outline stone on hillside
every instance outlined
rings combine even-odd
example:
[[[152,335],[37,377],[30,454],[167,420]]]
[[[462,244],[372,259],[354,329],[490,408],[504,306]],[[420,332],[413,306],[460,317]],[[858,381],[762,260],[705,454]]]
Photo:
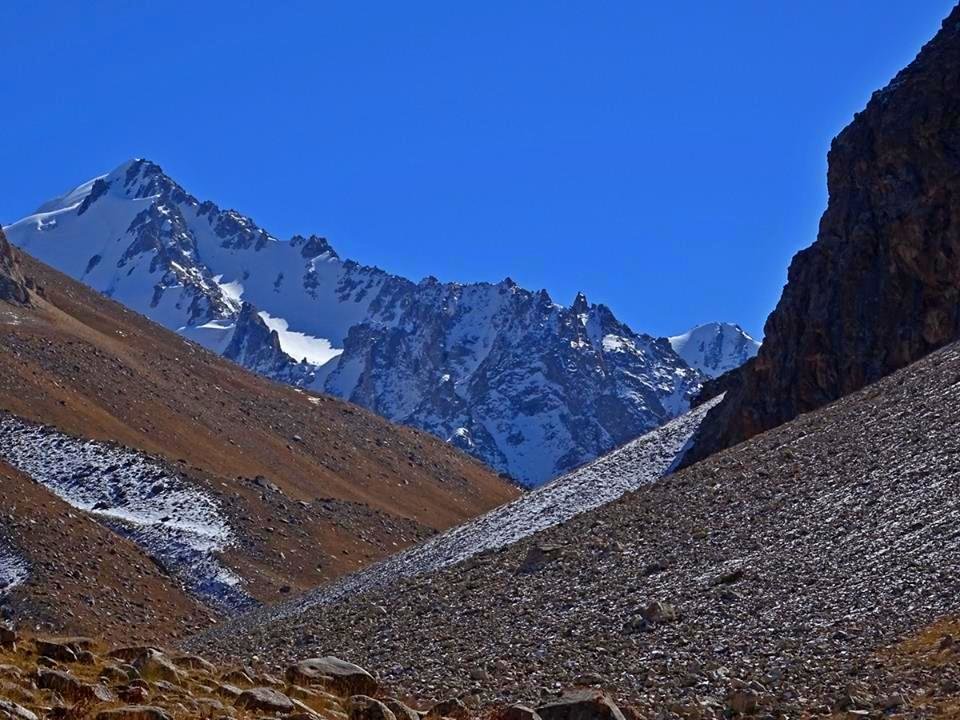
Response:
[[[163,710],[157,707],[140,705],[138,706],[125,706],[101,711],[96,716],[96,720],[171,720],[171,717]]]
[[[677,614],[676,610],[671,604],[657,600],[651,602],[641,610],[642,617],[649,623],[654,624],[673,621],[677,619]]]
[[[235,707],[241,709],[271,713],[289,713],[294,710],[294,704],[287,696],[271,688],[263,687],[245,689],[236,700]]]
[[[217,685],[215,692],[219,696],[229,700],[234,700],[240,696],[241,690],[235,686],[227,683],[222,683]]]
[[[179,668],[191,670],[202,670],[211,674],[215,672],[215,666],[203,658],[195,655],[180,655],[172,658],[171,662]]]
[[[358,666],[331,656],[320,658],[308,659],[287,667],[286,678],[289,683],[304,686],[321,686],[342,697],[349,697],[355,695],[374,695],[378,688],[378,683],[368,672]]]
[[[426,718],[451,718],[454,720],[466,720],[470,717],[470,712],[464,702],[458,699],[454,698],[437,703],[426,714]]]
[[[348,712],[350,720],[397,720],[396,716],[390,708],[385,704],[380,701],[364,695],[357,695],[349,698],[347,705]]]
[[[124,683],[130,679],[131,679],[127,671],[114,665],[106,665],[101,671],[99,675],[100,679],[103,680],[114,683]]]
[[[497,716],[497,720],[542,720],[536,711],[528,707],[521,704],[516,704],[503,709]]]
[[[560,545],[535,545],[528,550],[526,556],[518,571],[522,573],[535,573],[551,562],[561,557],[563,552],[563,547]]]
[[[755,713],[758,707],[758,702],[759,698],[756,692],[748,688],[743,688],[733,691],[728,698],[728,707],[734,714],[745,715]]]
[[[251,677],[246,672],[237,669],[233,669],[221,675],[220,680],[225,683],[241,688],[253,687],[255,683]]]
[[[536,712],[542,720],[625,720],[624,715],[610,697],[604,693],[592,691],[581,691],[570,693],[555,701],[538,707]]]
[[[31,711],[14,702],[0,698],[0,720],[38,720],[37,715]]]
[[[125,646],[117,648],[109,652],[107,656],[125,663],[130,663],[145,654],[151,651],[162,652],[159,648],[152,646],[141,645],[137,646]]]
[[[398,720],[420,720],[420,714],[415,710],[399,700],[395,698],[385,698],[382,702],[391,710]]]
[[[39,688],[53,690],[57,692],[70,702],[83,702],[88,701],[109,702],[115,699],[113,693],[104,686],[99,684],[89,684],[66,672],[55,670],[41,669],[38,673],[37,684]]]
[[[9,648],[15,650],[16,648],[16,644],[19,640],[19,637],[16,631],[12,628],[0,622],[0,647]]]
[[[76,662],[80,653],[91,650],[94,644],[90,638],[80,638],[50,639],[35,638],[34,643],[39,655],[61,662],[71,663]]]
[[[149,691],[145,688],[135,685],[128,685],[116,690],[121,701],[131,705],[144,704],[149,700]]]
[[[175,684],[180,684],[181,680],[180,674],[175,665],[162,653],[154,649],[150,649],[135,659],[133,665],[144,679],[153,680],[161,680]]]

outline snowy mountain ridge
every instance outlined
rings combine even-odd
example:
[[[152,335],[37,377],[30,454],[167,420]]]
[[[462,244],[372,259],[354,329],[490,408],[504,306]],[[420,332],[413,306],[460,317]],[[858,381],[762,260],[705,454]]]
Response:
[[[684,412],[704,377],[682,360],[667,341],[630,330],[604,305],[590,304],[581,293],[569,308],[555,303],[546,291],[529,291],[512,282],[460,284],[426,278],[419,283],[341,258],[325,239],[314,235],[281,241],[239,213],[193,197],[149,160],[132,160],[42,205],[37,212],[5,228],[10,241],[34,256],[167,327],[259,373],[284,382],[349,399],[392,420],[425,429],[527,485],[539,484],[581,465]]]
[[[714,322],[698,326],[683,334],[668,338],[671,345],[677,354],[691,367],[701,372],[709,378],[714,378],[742,365],[757,354],[760,344],[737,324],[718,322]]]

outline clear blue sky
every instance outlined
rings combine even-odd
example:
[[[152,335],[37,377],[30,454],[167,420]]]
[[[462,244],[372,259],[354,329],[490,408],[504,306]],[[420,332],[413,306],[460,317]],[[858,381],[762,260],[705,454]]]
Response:
[[[197,196],[240,210],[280,237],[313,232],[326,235],[343,255],[417,279],[429,274],[448,280],[498,280],[509,275],[527,288],[546,288],[564,305],[581,289],[639,330],[666,335],[714,318],[737,321],[757,335],[780,293],[791,254],[813,241],[825,197],[825,156],[831,139],[937,29],[953,3],[943,0],[864,0],[685,2],[502,1],[464,2],[113,2],[9,2],[0,7],[2,119],[0,221],[10,223],[53,195],[135,156],[150,157]]]

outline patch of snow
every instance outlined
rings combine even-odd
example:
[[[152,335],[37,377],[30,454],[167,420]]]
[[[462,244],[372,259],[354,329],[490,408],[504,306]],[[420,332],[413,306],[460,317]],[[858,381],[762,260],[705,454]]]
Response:
[[[0,596],[5,595],[15,587],[25,581],[28,575],[28,569],[26,561],[16,553],[14,549],[3,542],[0,542]]]
[[[72,437],[52,429],[7,415],[0,417],[0,457],[77,509],[87,512],[104,525],[141,546],[146,552],[176,576],[196,595],[231,610],[245,609],[254,604],[241,587],[241,579],[216,556],[233,542],[233,533],[216,500],[159,462],[139,452],[117,445]]]
[[[334,348],[328,339],[314,337],[301,332],[289,330],[289,324],[285,319],[274,317],[265,311],[260,311],[259,315],[266,325],[278,334],[281,349],[288,355],[298,361],[305,359],[311,364],[322,365],[330,360],[339,356],[343,352],[343,348]]]
[[[707,412],[723,399],[721,395],[604,456],[524,495],[516,500],[374,565],[310,593],[288,605],[264,611],[273,617],[295,616],[307,608],[328,603],[396,581],[456,564],[483,552],[506,546],[535,533],[616,500],[624,494],[657,480],[672,470],[678,463]]]
[[[217,285],[226,299],[234,304],[237,309],[241,306],[244,287],[241,281],[236,280],[226,283],[222,282],[223,274],[213,277],[213,280]]]

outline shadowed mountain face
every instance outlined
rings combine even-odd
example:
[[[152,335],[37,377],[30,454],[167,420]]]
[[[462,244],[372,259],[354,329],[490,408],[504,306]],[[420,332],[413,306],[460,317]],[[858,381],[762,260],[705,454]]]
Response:
[[[887,87],[875,93],[864,111],[834,140],[829,155],[829,201],[816,242],[793,259],[781,299],[765,325],[765,339],[756,359],[717,383],[728,392],[724,402],[710,412],[690,462],[848,394],[917,359],[960,335],[960,6],[952,11],[937,35]],[[704,396],[715,394],[708,385]]]
[[[0,229],[0,300],[21,304],[27,303],[29,298],[26,285],[20,268],[19,259]]]

